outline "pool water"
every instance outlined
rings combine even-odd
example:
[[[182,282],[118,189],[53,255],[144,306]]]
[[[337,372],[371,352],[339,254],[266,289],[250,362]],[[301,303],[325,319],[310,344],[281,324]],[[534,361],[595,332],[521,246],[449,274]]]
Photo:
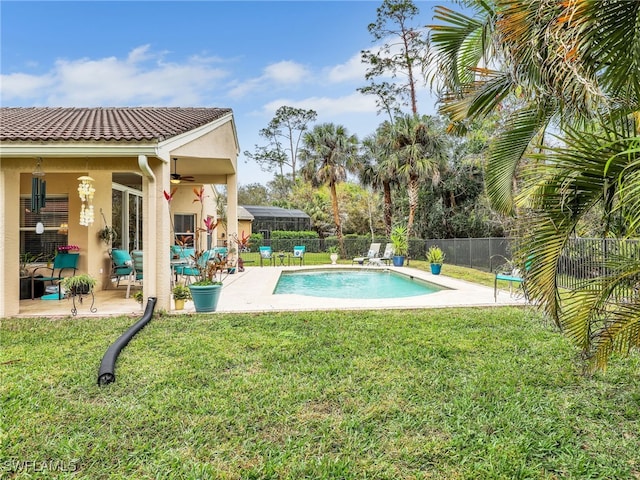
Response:
[[[309,271],[282,272],[273,294],[295,294],[308,296],[350,299],[371,299],[408,297],[429,294],[442,290],[443,288],[415,278],[385,270],[315,270]]]

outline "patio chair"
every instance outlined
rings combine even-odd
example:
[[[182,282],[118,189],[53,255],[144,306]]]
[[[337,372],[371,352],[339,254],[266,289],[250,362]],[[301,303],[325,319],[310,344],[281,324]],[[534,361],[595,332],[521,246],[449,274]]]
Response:
[[[50,273],[46,276],[38,276],[36,280],[44,282],[49,282],[54,286],[54,281],[57,287],[58,299],[62,299],[62,294],[60,286],[60,281],[64,278],[63,274],[68,273],[72,274],[67,276],[74,276],[77,270],[77,265],[79,257],[79,253],[58,253],[55,257],[51,267],[43,266],[35,268],[31,273],[31,298],[34,299],[34,284],[37,270],[48,270]]]
[[[394,254],[394,250],[393,243],[389,242],[386,245],[383,253],[381,257],[370,258],[368,261],[370,264],[377,265],[381,266],[383,262],[388,265],[391,263]]]
[[[352,264],[359,263],[357,264],[363,265],[365,261],[370,261],[370,259],[377,257],[379,253],[381,245],[380,243],[371,243],[371,244],[367,253],[365,256],[356,257],[352,259]]]
[[[522,287],[522,291],[525,298],[527,297],[526,290],[525,278],[518,268],[514,267],[512,262],[502,255],[493,255],[490,259],[490,268],[493,273],[494,270],[493,263],[499,264],[495,270],[494,283],[494,301],[497,301],[498,281],[505,281],[509,282],[510,295],[513,296],[514,292],[514,285]],[[530,262],[527,262],[526,268],[529,269]]]
[[[130,254],[133,261],[133,272],[127,288],[126,298],[129,298],[131,284],[135,282],[142,284],[143,278],[143,251],[139,250],[132,250]]]
[[[183,275],[183,270],[188,267],[193,260],[193,257],[196,249],[184,247],[180,245],[173,245],[171,248],[171,258],[170,262],[173,273],[172,278],[173,283],[177,283],[177,278],[179,275]]]
[[[304,262],[304,255],[306,251],[306,246],[294,246],[293,251],[293,257],[294,259],[298,259],[300,263],[300,266],[302,266]]]
[[[215,253],[216,256],[223,260],[227,258],[229,253],[229,249],[226,247],[217,247],[213,249]]]
[[[110,276],[109,274],[110,284],[114,279],[116,283],[116,287],[119,287],[120,280],[123,278],[128,278],[131,282],[131,277],[134,270],[133,267],[133,260],[128,251],[120,249],[112,249],[109,253],[111,259]]]
[[[270,246],[261,246],[259,247],[260,259],[260,266],[262,267],[265,262],[266,261],[270,262],[271,265],[275,265],[274,260],[273,254],[272,250]]]
[[[191,284],[191,277],[198,277],[201,273],[200,269],[206,266],[207,262],[216,258],[219,256],[218,249],[213,249],[207,250],[202,253],[197,260],[197,264],[193,263],[193,258],[191,259],[191,263],[187,266],[182,267],[179,271],[186,281],[184,281],[185,285]]]

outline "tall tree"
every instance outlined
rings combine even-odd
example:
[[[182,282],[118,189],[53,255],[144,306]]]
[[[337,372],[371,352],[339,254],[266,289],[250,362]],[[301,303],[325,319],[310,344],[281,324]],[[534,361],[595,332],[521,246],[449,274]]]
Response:
[[[389,122],[385,122],[378,127],[376,134],[367,136],[362,143],[362,165],[359,176],[361,184],[372,187],[374,191],[381,191],[383,196],[383,217],[385,228],[385,234],[389,239],[391,232],[393,217],[392,185],[397,183],[397,178],[394,170],[390,167],[394,166],[386,161],[390,153],[391,140],[390,137],[393,130],[393,125]]]
[[[422,77],[422,72],[427,70],[429,45],[425,32],[412,24],[413,19],[419,14],[419,10],[411,0],[385,0],[378,9],[376,21],[367,26],[376,43],[382,40],[386,42],[378,49],[361,51],[362,62],[369,65],[365,77],[370,84],[357,90],[362,93],[376,95],[379,111],[386,111],[391,121],[401,110],[402,106],[410,105],[413,115],[418,114],[417,91],[418,77]],[[376,83],[376,78],[390,76],[394,79],[393,83],[384,81]]]
[[[408,114],[397,118],[391,135],[389,148],[390,154],[383,164],[386,170],[395,172],[399,179],[407,183],[409,214],[407,225],[407,235],[412,236],[415,214],[418,204],[418,196],[421,181],[427,178],[434,183],[438,182],[441,162],[446,158],[447,143],[441,127],[435,118],[428,116],[419,116]]]
[[[270,196],[267,187],[258,183],[250,183],[252,184],[238,186],[237,201],[239,205],[270,205]]]
[[[604,212],[603,224],[609,224],[613,213],[622,218],[627,235],[637,235],[640,222],[640,130],[637,124],[640,108],[640,2],[622,0],[562,2],[504,0],[496,4],[477,1],[478,10],[473,17],[439,6],[435,14],[442,24],[433,28],[432,38],[440,57],[439,68],[445,88],[443,109],[457,123],[482,116],[501,108],[502,101],[512,98],[518,107],[506,120],[503,131],[491,148],[487,171],[487,190],[494,207],[510,214],[518,205],[525,214],[522,224],[527,230],[527,241],[520,251],[521,262],[530,266],[527,281],[529,294],[577,343],[595,367],[604,365],[613,350],[627,351],[640,345],[640,303],[637,298],[620,301],[617,294],[622,286],[638,276],[638,261],[628,254],[609,261],[605,273],[578,290],[569,298],[563,296],[557,286],[561,256],[581,219],[596,208]],[[524,158],[529,162],[520,196],[514,197],[514,177]],[[554,125],[562,147],[545,146],[543,135],[550,123]]]
[[[339,243],[342,257],[346,256],[343,237],[336,185],[346,180],[348,172],[353,172],[357,169],[358,138],[354,135],[349,135],[345,127],[328,123],[316,126],[304,135],[301,157],[303,163],[302,172],[304,178],[309,180],[315,185],[327,184],[330,190],[333,215],[337,238]]]
[[[246,157],[255,161],[266,171],[274,172],[283,177],[290,172],[285,172],[285,167],[290,167],[291,178],[295,183],[297,172],[298,152],[301,140],[310,123],[316,121],[317,113],[313,110],[306,110],[282,105],[276,112],[274,117],[266,128],[260,130],[259,135],[266,139],[268,143],[265,147],[256,145],[254,153],[244,151]]]

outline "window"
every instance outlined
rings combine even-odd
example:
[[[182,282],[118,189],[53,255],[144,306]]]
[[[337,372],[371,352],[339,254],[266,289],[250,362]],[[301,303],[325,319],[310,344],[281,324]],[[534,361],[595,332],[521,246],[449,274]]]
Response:
[[[183,246],[194,247],[195,235],[196,214],[174,214],[174,225],[175,233],[174,240],[175,244],[182,244]]]
[[[52,195],[46,197],[46,206],[41,209],[39,213],[31,212],[31,196],[20,196],[20,253],[53,257],[58,246],[68,244],[68,195]],[[44,227],[44,231],[41,235],[36,233],[36,225],[40,221]]]

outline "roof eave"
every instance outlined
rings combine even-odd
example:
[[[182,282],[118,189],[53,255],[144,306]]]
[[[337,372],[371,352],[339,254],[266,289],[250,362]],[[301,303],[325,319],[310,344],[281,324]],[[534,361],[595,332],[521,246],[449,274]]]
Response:
[[[151,142],[101,143],[85,141],[80,142],[56,141],[23,141],[1,142],[0,147],[0,157],[27,157],[31,158],[44,156],[49,157],[71,158],[76,157],[127,157],[141,155],[156,156],[158,149],[158,141]]]

